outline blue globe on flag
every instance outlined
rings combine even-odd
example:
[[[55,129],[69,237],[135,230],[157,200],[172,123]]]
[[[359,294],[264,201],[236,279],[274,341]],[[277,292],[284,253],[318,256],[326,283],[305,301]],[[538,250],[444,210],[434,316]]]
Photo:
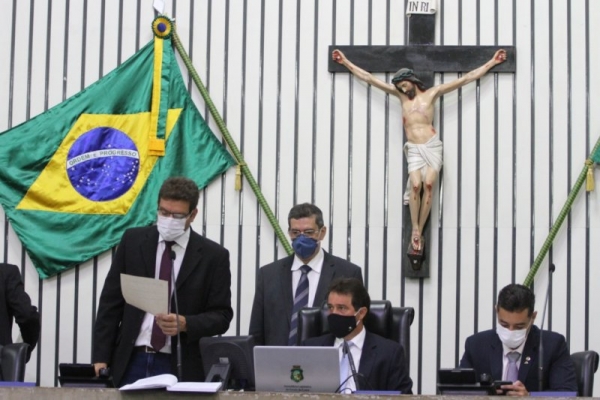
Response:
[[[71,185],[79,194],[92,201],[108,201],[116,199],[127,192],[133,185],[138,175],[140,162],[139,153],[135,144],[124,132],[107,126],[93,129],[81,135],[73,144],[68,153],[66,165],[67,172]]]

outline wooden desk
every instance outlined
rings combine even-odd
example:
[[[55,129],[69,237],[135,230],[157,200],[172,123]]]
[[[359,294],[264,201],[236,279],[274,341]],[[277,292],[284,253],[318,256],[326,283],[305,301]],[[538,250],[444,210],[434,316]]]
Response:
[[[200,398],[204,400],[258,400],[262,399],[275,400],[292,400],[296,399],[313,400],[339,400],[343,398],[361,400],[371,400],[384,399],[389,397],[407,399],[432,400],[457,400],[461,399],[470,400],[499,400],[497,396],[488,397],[482,396],[447,396],[425,395],[385,396],[363,395],[315,394],[316,393],[306,394],[276,393],[262,392],[221,392],[214,394],[176,393],[156,390],[148,391],[137,391],[121,392],[116,389],[55,388],[46,387],[0,387],[0,399],[5,400],[102,400],[129,399],[133,400],[176,399]],[[537,399],[558,400],[573,400],[573,398],[541,397]]]

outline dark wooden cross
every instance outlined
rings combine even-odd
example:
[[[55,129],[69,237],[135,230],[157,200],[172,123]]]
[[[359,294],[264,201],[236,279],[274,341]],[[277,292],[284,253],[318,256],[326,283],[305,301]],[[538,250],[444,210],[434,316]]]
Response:
[[[477,68],[489,61],[497,50],[501,48],[506,50],[507,58],[505,62],[494,67],[490,72],[507,72],[514,73],[516,69],[515,46],[440,46],[434,45],[435,33],[435,14],[414,14],[407,18],[409,26],[408,46],[329,46],[329,72],[349,72],[346,68],[331,59],[331,54],[334,49],[340,49],[351,62],[369,72],[394,73],[402,68],[411,68],[426,87],[432,87],[434,82],[434,73],[439,72],[467,72]],[[431,238],[429,218],[422,232],[425,247],[423,257],[418,262],[404,254],[402,264],[406,277],[420,278],[429,276],[430,236]],[[403,212],[403,239],[402,248],[405,253],[411,240],[412,226],[408,206]],[[407,182],[407,173],[405,168],[403,184]],[[402,149],[397,150],[401,153]]]

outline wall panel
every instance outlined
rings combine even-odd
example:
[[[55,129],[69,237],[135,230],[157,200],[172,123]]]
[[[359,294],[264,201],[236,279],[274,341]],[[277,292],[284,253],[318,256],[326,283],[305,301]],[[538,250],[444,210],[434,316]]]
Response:
[[[600,5],[590,0],[530,2],[440,0],[436,26],[436,45],[516,45],[517,73],[490,75],[442,98],[436,106],[434,125],[445,145],[444,164],[431,213],[430,278],[406,279],[401,269],[401,246],[404,180],[403,131],[399,101],[345,74],[327,73],[330,44],[404,45],[407,38],[406,1],[379,0],[321,1],[182,0],[167,3],[167,12],[175,17],[182,42],[284,231],[289,208],[296,202],[311,201],[322,207],[328,231],[322,247],[361,266],[373,298],[388,298],[396,305],[415,307],[416,315],[411,330],[411,370],[415,393],[434,394],[436,369],[456,366],[462,354],[465,338],[475,332],[496,327],[493,311],[496,291],[508,283],[523,281],[600,133],[598,105],[600,53],[598,49]],[[18,125],[71,96],[114,69],[152,39],[150,24],[154,14],[150,1],[32,1],[0,0],[7,17],[0,49],[6,60],[0,67],[0,131]],[[109,251],[61,275],[41,281],[2,211],[4,223],[0,243],[3,259],[20,267],[27,291],[42,313],[42,339],[28,364],[26,379],[53,387],[59,362],[90,362],[94,316],[113,252]],[[555,263],[547,326],[566,335],[572,351],[600,348],[598,313],[598,281],[600,197],[598,190],[586,195],[582,191],[535,280],[539,325],[548,281],[547,265]],[[200,211],[193,228],[230,249],[234,316],[228,335],[247,334],[257,268],[285,255],[247,182],[242,193],[234,190],[235,169],[230,170],[201,192]],[[181,71],[194,100],[218,138],[222,136],[187,71]],[[450,82],[461,74],[436,74],[435,83]],[[376,74],[388,82],[391,74]]]

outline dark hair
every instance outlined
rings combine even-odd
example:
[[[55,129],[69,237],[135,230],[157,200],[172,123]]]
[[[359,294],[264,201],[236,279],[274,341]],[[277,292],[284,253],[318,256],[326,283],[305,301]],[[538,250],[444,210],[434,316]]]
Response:
[[[535,302],[535,296],[531,289],[521,284],[509,284],[500,291],[498,297],[497,306],[509,312],[520,312],[526,309],[528,310],[528,316],[531,316],[534,310]]]
[[[290,226],[291,219],[297,219],[306,218],[310,217],[315,216],[316,223],[319,229],[323,227],[324,225],[323,217],[322,212],[316,205],[308,203],[304,203],[293,206],[288,215],[288,230]]]
[[[182,177],[169,177],[162,185],[159,192],[158,201],[160,202],[161,199],[168,200],[184,201],[189,203],[189,212],[193,211],[197,206],[199,198],[199,189],[195,182],[188,178]]]
[[[327,299],[330,293],[333,293],[351,296],[352,305],[356,311],[362,307],[366,307],[368,312],[370,309],[370,303],[371,301],[368,292],[360,280],[356,278],[338,278],[331,283],[328,290]]]
[[[407,68],[403,68],[395,73],[391,81],[396,88],[398,90],[403,93],[401,89],[396,85],[403,81],[407,81],[411,82],[417,86],[423,92],[427,90],[424,84],[414,73],[412,69]]]

